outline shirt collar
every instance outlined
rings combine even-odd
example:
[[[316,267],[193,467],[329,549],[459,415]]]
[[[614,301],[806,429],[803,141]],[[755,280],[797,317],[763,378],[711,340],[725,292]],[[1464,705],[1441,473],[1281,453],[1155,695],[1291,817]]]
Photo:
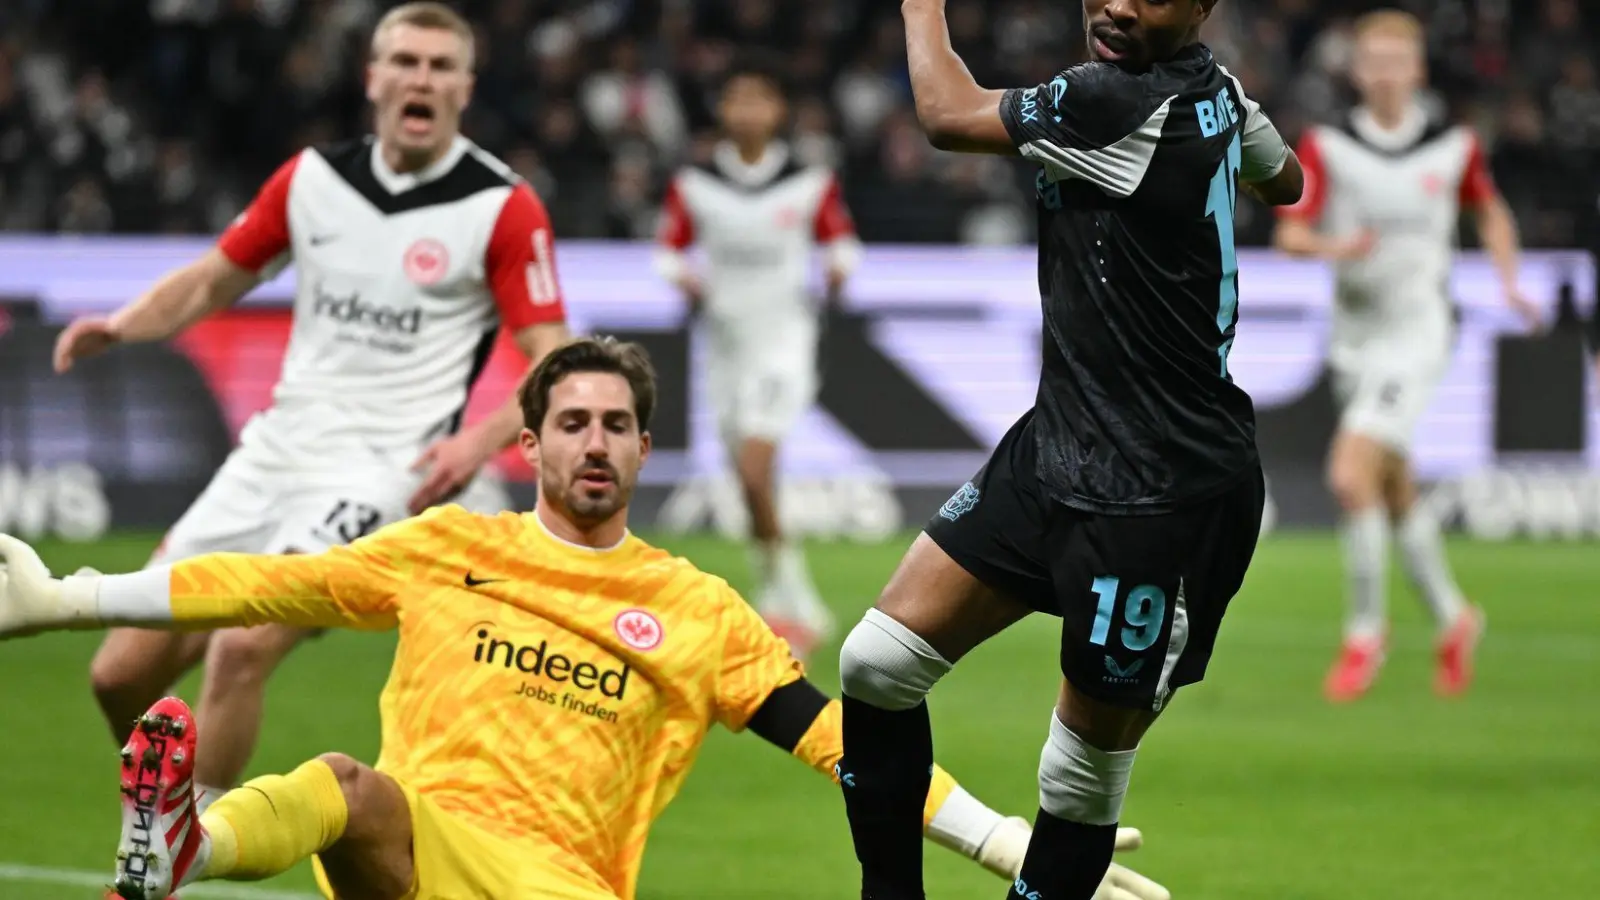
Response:
[[[787,145],[779,140],[770,143],[759,160],[752,164],[744,163],[737,148],[731,141],[718,142],[714,152],[714,160],[718,168],[733,181],[749,186],[760,185],[771,181],[788,161],[789,153]]]
[[[567,549],[581,553],[596,554],[604,554],[613,552],[624,547],[632,537],[631,530],[625,530],[622,537],[614,544],[603,547],[594,547],[578,544],[560,537],[551,530],[545,522],[542,515],[537,507],[527,516],[533,520],[537,531],[547,540]]]
[[[436,180],[451,171],[465,153],[471,143],[463,136],[457,135],[447,150],[439,159],[422,169],[413,172],[401,173],[393,171],[384,160],[380,144],[374,140],[370,157],[372,171],[379,184],[392,195],[402,193]]]
[[[1380,125],[1367,107],[1359,107],[1352,112],[1351,125],[1361,139],[1378,148],[1389,151],[1400,150],[1416,144],[1428,127],[1429,122],[1428,115],[1419,104],[1412,104],[1406,111],[1398,126],[1392,129],[1387,129]]]

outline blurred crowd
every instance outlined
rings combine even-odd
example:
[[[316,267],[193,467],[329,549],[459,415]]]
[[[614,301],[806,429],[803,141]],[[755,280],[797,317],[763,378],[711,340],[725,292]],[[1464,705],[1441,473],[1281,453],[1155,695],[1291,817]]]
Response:
[[[769,47],[787,58],[794,93],[792,141],[803,159],[837,166],[865,240],[1014,243],[1032,240],[1031,174],[1015,161],[934,152],[921,137],[910,107],[898,3],[881,0],[468,0],[455,3],[478,24],[479,77],[465,131],[528,178],[545,199],[563,237],[637,238],[652,235],[666,178],[677,165],[708,152],[718,76],[739,47]],[[361,133],[367,126],[360,80],[370,26],[394,0],[5,0],[0,3],[0,228],[31,231],[209,233],[219,229],[242,208],[265,175],[300,146]],[[1393,0],[1428,21],[1433,84],[1428,102],[1481,130],[1497,175],[1534,246],[1590,246],[1597,240],[1595,171],[1600,160],[1600,89],[1593,56],[1600,43],[1600,9],[1585,0]],[[1334,117],[1351,99],[1345,80],[1351,18],[1376,4],[1333,0],[1222,0],[1204,37],[1291,137],[1309,122]],[[1063,0],[947,0],[954,40],[979,81],[991,87],[1037,83],[1083,57],[1080,3]],[[1263,244],[1271,228],[1264,210],[1240,210],[1244,240]]]

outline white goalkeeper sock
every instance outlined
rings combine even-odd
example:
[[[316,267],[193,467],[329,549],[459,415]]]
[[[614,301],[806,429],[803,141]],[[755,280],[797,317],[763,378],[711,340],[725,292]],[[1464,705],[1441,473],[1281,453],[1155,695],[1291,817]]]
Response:
[[[988,807],[958,784],[952,790],[927,825],[925,836],[934,843],[957,852],[969,858],[975,857],[989,836],[1004,818],[1000,813]]]
[[[195,805],[197,814],[203,814],[214,803],[227,793],[227,789],[195,784]]]
[[[1465,610],[1465,600],[1454,578],[1445,554],[1440,530],[1436,520],[1417,506],[1413,506],[1401,522],[1399,530],[1399,543],[1407,573],[1420,592],[1441,630],[1448,630]]]
[[[1387,623],[1385,589],[1387,573],[1390,526],[1384,509],[1375,506],[1346,516],[1342,526],[1348,584],[1349,609],[1345,629],[1346,640],[1374,641],[1383,638]]]

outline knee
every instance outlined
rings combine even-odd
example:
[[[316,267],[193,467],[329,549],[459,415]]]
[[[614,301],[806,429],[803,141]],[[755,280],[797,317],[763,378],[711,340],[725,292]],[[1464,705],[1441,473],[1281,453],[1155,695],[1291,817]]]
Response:
[[[1327,475],[1328,488],[1345,512],[1353,512],[1379,505],[1383,500],[1380,474],[1374,466],[1369,465],[1363,460],[1337,454],[1330,463]]]
[[[109,713],[124,714],[127,710],[123,707],[147,705],[150,700],[150,693],[165,689],[164,684],[152,687],[150,675],[118,654],[101,652],[94,657],[90,665],[90,679],[92,691],[102,708]],[[141,709],[133,711],[132,715],[136,715]]]
[[[264,682],[285,654],[285,638],[271,628],[233,628],[217,632],[213,637],[207,660],[207,680],[214,683],[243,684]]]
[[[847,637],[841,649],[840,664],[841,689],[845,695],[883,709],[893,711],[910,709],[920,704],[936,682],[951,669],[951,665],[917,634],[878,609],[870,609]]]
[[[735,466],[742,486],[746,492],[762,492],[771,490],[773,479],[773,470],[774,450],[769,443],[748,438],[740,446]]]
[[[316,758],[329,768],[338,784],[347,806],[353,812],[361,807],[363,798],[372,788],[371,783],[376,775],[375,770],[345,754],[339,753],[325,753]]]
[[[1118,824],[1137,750],[1105,751],[1092,746],[1052,714],[1050,735],[1042,752],[1039,771],[1040,807],[1058,818],[1087,825],[1109,826]]]

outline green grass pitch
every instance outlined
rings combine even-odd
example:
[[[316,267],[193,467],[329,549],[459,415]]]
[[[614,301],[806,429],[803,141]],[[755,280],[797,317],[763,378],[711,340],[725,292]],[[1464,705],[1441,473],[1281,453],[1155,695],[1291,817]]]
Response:
[[[1343,591],[1338,544],[1328,535],[1283,535],[1266,539],[1226,624],[1206,684],[1183,691],[1142,747],[1123,821],[1144,829],[1148,846],[1125,860],[1168,886],[1180,900],[1455,900],[1596,895],[1600,879],[1600,602],[1595,593],[1600,562],[1593,545],[1450,543],[1465,589],[1490,613],[1478,684],[1466,699],[1442,703],[1430,691],[1432,633],[1410,591],[1397,577],[1390,597],[1396,620],[1389,666],[1371,696],[1356,705],[1334,709],[1320,699],[1320,679],[1335,647]],[[97,635],[53,635],[0,646],[0,798],[0,897],[24,900],[92,900],[100,892],[71,880],[110,872],[117,817],[112,746],[88,693],[86,669]],[[752,737],[715,732],[681,795],[656,827],[642,878],[644,900],[848,898],[856,872],[841,801],[831,784]],[[1056,686],[1054,619],[1024,623],[968,657],[937,689],[932,700],[938,757],[972,792],[1003,809],[1031,816],[1036,804],[1035,768]],[[370,761],[376,754],[376,697],[388,670],[389,637],[339,634],[300,649],[271,684],[267,727],[252,772],[284,771],[316,753],[337,749]],[[904,541],[888,545],[819,544],[811,549],[814,572],[846,629],[872,600],[897,560]],[[41,553],[58,573],[85,565],[118,572],[138,567],[154,542],[149,535],[127,535],[90,545],[45,544]],[[1003,883],[948,852],[928,846],[929,897],[946,900],[1003,896]],[[741,549],[712,539],[678,539],[663,542],[740,585],[745,576]],[[305,867],[257,888],[279,891],[310,890]],[[835,691],[834,648],[819,652],[813,679]],[[258,896],[224,890],[193,897]]]

